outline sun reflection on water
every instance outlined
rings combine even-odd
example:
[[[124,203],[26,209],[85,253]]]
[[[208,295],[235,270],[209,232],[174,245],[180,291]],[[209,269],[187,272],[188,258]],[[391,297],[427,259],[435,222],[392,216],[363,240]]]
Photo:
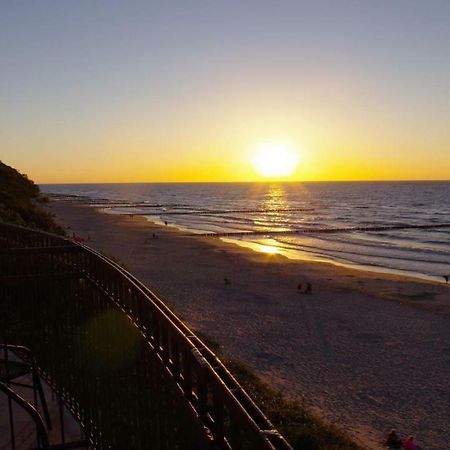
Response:
[[[280,184],[273,184],[269,186],[263,202],[263,209],[267,211],[275,210],[285,208],[287,208],[289,204],[287,200],[287,194],[284,185]]]
[[[280,253],[280,249],[277,247],[269,245],[261,244],[256,244],[257,246],[255,249],[261,252],[268,254],[278,254]]]

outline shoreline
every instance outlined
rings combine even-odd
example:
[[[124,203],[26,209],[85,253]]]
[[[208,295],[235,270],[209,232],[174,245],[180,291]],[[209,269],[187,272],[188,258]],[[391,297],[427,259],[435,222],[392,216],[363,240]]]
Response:
[[[376,449],[384,432],[394,426],[404,434],[414,432],[429,450],[444,448],[446,420],[450,406],[441,400],[449,395],[450,370],[443,357],[450,347],[448,287],[433,282],[417,281],[397,276],[371,273],[339,267],[329,263],[291,260],[280,255],[255,252],[230,243],[184,234],[172,227],[158,226],[142,218],[99,213],[95,208],[54,200],[49,207],[64,224],[77,234],[93,238],[87,244],[124,262],[132,272],[173,307],[192,328],[208,335],[221,344],[224,353],[252,367],[263,379],[290,398],[302,401],[309,409],[328,421],[334,423],[367,448]],[[312,295],[299,294],[297,284],[312,283]],[[417,372],[404,376],[420,361]],[[230,286],[224,283],[225,276],[231,281]]]
[[[321,264],[331,271],[333,267],[349,271],[350,276],[375,277],[377,281],[384,280],[398,281],[404,283],[412,282],[419,283],[428,283],[448,289],[450,294],[450,284],[440,280],[440,277],[413,272],[387,268],[379,266],[371,266],[360,264],[343,263],[329,259],[311,256],[309,252],[304,251],[305,257],[289,256],[289,251],[283,251],[283,247],[276,247],[267,245],[266,249],[257,249],[266,245],[260,243],[230,238],[222,237],[207,236],[200,232],[196,233],[189,229],[170,223],[166,226],[160,219],[156,220],[153,216],[149,216],[143,215],[132,215],[134,220],[138,221],[143,220],[151,226],[156,228],[160,231],[170,229],[184,237],[203,240],[219,247],[231,245],[236,253],[240,253],[244,249],[243,254],[249,257],[248,252],[264,255],[274,258],[282,258],[286,264],[290,262],[310,265]],[[130,215],[124,214],[113,214],[105,212],[103,208],[98,208],[91,205],[82,205],[92,207],[97,213],[118,216],[128,217]],[[417,306],[416,302],[411,302],[409,306]],[[407,296],[401,303],[407,303]],[[290,253],[300,253],[297,250]],[[450,317],[450,303],[448,314]]]
[[[447,286],[448,284],[440,280],[440,277],[411,271],[390,268],[374,265],[368,265],[352,263],[346,263],[329,258],[316,256],[311,252],[296,250],[290,251],[278,246],[276,253],[286,257],[286,259],[306,262],[331,264],[331,265],[348,269],[354,271],[378,274],[379,275],[388,275],[397,276],[401,278],[407,278],[412,280],[425,281]],[[265,250],[259,250],[257,246],[263,246],[265,245],[254,242],[244,241],[240,241],[236,239],[219,238],[225,242],[229,242],[259,252],[265,252]]]
[[[355,271],[369,273],[386,276],[391,276],[410,279],[417,281],[425,281],[448,287],[450,290],[450,283],[446,283],[443,276],[432,275],[408,270],[397,269],[375,265],[361,264],[348,262],[348,263],[324,256],[317,256],[315,253],[297,249],[291,249],[275,244],[270,244],[271,238],[262,239],[262,242],[258,242],[230,237],[225,237],[220,235],[216,237],[211,234],[206,234],[202,231],[183,227],[170,222],[167,226],[185,234],[191,237],[201,237],[205,239],[218,239],[223,242],[233,244],[260,253],[276,254],[284,257],[289,260],[310,263],[323,263]],[[119,216],[134,216],[137,218],[143,218],[151,224],[165,228],[164,222],[156,216],[148,216],[144,214],[137,214],[116,213],[108,212],[107,208],[90,205],[89,206],[104,214]]]

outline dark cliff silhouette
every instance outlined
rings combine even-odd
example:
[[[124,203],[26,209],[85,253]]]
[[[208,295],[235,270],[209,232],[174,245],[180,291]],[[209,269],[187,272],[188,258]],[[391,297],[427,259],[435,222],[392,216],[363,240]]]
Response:
[[[42,205],[47,201],[46,197],[42,195],[38,186],[31,180],[27,176],[20,173],[15,169],[7,165],[0,161],[0,220],[17,225],[29,227],[59,234],[64,234],[64,230],[53,221],[52,215],[42,209]]]

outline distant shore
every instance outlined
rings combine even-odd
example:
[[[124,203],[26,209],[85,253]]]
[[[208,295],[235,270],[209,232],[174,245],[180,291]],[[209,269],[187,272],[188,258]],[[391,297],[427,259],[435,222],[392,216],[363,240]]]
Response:
[[[210,336],[223,346],[223,352],[248,364],[262,377],[290,397],[299,399],[320,416],[342,428],[365,447],[377,449],[385,431],[395,426],[402,434],[413,433],[428,450],[448,447],[447,418],[450,414],[450,369],[447,358],[450,347],[450,289],[447,285],[349,269],[318,262],[290,260],[281,255],[258,253],[218,239],[190,236],[173,228],[150,223],[145,218],[102,214],[91,207],[66,201],[51,202],[49,207],[68,232],[89,240],[87,244],[124,263],[139,278],[171,305],[192,328]],[[310,283],[311,293],[303,294]]]

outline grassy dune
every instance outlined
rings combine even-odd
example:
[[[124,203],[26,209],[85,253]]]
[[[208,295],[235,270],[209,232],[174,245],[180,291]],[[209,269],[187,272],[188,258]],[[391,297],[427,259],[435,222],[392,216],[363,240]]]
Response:
[[[310,414],[300,402],[289,400],[260,379],[249,367],[242,363],[222,355],[221,358],[227,367],[264,413],[295,450],[364,450],[339,429],[331,424],[327,424]],[[221,348],[220,344],[201,332],[195,333],[219,356]]]
[[[17,225],[29,227],[60,234],[64,234],[64,230],[54,222],[53,217],[47,212],[42,209],[42,205],[47,201],[46,197],[42,195],[37,185],[25,175],[20,173],[15,169],[5,164],[0,161],[0,220]]]

